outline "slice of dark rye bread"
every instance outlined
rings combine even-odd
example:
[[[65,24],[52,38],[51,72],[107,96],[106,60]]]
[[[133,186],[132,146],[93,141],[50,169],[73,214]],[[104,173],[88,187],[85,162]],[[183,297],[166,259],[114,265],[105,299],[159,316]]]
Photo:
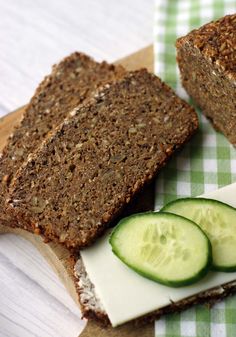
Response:
[[[98,63],[89,57],[81,53],[76,52],[63,60],[57,65],[53,66],[52,73],[44,79],[37,89],[33,97],[27,106],[22,120],[9,139],[2,153],[0,160],[0,205],[1,209],[0,220],[1,223],[9,226],[20,225],[14,221],[11,215],[9,217],[5,212],[4,206],[9,184],[11,183],[12,178],[23,162],[27,159],[28,155],[38,147],[49,132],[56,126],[62,122],[70,110],[82,103],[101,85],[109,81],[112,81],[123,76],[125,72],[124,67],[107,64],[106,62]]]
[[[75,250],[91,244],[97,237],[101,235],[123,208],[144,185],[151,180],[164,165],[174,152],[185,144],[198,128],[198,118],[193,108],[176,96],[174,92],[157,77],[144,70],[128,73],[123,79],[105,87],[91,99],[89,103],[73,110],[68,117],[44,143],[36,153],[31,155],[15,177],[10,191],[8,207],[9,213],[14,215],[25,228],[31,231],[37,231],[49,240],[58,241]]]
[[[235,104],[236,98],[236,52],[235,48],[236,44],[236,14],[232,14],[224,17],[214,22],[209,23],[199,28],[194,30],[185,36],[178,39],[176,43],[177,53],[177,60],[179,65],[182,83],[184,87],[189,94],[201,108],[206,116],[212,121],[214,127],[225,135],[234,146],[236,146],[236,108]]]
[[[82,314],[84,318],[97,320],[101,324],[106,326],[111,324],[104,308],[96,293],[96,284],[94,287],[87,274],[81,257],[78,256],[71,259],[71,269],[74,265],[74,280],[79,299]],[[205,304],[209,307],[228,296],[233,295],[236,291],[236,280],[213,288],[179,301],[173,302],[169,305],[146,314],[133,320],[134,324],[140,325],[148,323],[160,318],[163,315],[182,311],[194,305],[201,304]]]

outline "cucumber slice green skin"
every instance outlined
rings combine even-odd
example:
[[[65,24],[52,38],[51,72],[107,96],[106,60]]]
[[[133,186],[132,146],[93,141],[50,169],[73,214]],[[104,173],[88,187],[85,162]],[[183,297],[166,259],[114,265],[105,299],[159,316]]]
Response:
[[[222,202],[213,199],[203,198],[181,198],[173,201],[164,206],[159,212],[168,212],[182,216],[187,218],[193,221],[202,228],[203,231],[205,231],[211,242],[213,251],[213,259],[212,270],[226,272],[232,272],[236,271],[236,252],[235,255],[235,261],[229,265],[227,262],[233,250],[236,251],[236,247],[234,244],[234,250],[230,249],[230,244],[227,250],[222,246],[222,252],[219,251],[219,246],[220,241],[219,241],[217,249],[214,242],[214,237],[213,239],[214,232],[217,233],[217,219],[219,219],[218,223],[219,227],[222,220],[222,233],[223,231],[223,225],[227,227],[224,217],[227,218],[227,215],[231,226],[234,226],[233,230],[230,236],[228,231],[228,237],[232,236],[231,237],[231,241],[235,236],[235,245],[236,243],[236,208]],[[215,256],[216,249],[218,250],[218,254],[226,257],[224,263],[221,256],[221,262]],[[207,222],[209,226],[214,226],[214,228],[210,234],[210,228],[207,230]],[[210,216],[214,216],[215,224],[209,220]],[[202,210],[202,219],[199,219],[199,215]],[[196,218],[196,212],[198,212],[198,218]],[[207,204],[209,206],[207,211],[206,207]],[[218,240],[222,239],[219,235]],[[215,210],[215,214],[211,211]],[[207,216],[206,211],[209,215]],[[232,243],[231,246],[232,249]]]
[[[139,274],[153,281],[157,282],[166,286],[175,287],[180,287],[190,285],[196,282],[204,277],[208,272],[211,268],[212,262],[212,249],[210,241],[203,231],[193,222],[187,219],[180,216],[168,213],[152,212],[145,212],[132,215],[121,220],[118,224],[113,230],[110,237],[109,242],[111,244],[113,253],[124,263],[129,267]],[[190,225],[200,230],[201,234],[205,241],[205,262],[202,266],[202,268],[188,278],[177,280],[170,280],[166,278],[163,278],[155,274],[145,271],[129,262],[127,258],[123,255],[119,248],[116,241],[120,231],[127,226],[128,222],[132,219],[139,221],[140,218],[153,216],[158,217],[163,216],[168,217],[172,222],[179,221],[185,221],[187,220]]]

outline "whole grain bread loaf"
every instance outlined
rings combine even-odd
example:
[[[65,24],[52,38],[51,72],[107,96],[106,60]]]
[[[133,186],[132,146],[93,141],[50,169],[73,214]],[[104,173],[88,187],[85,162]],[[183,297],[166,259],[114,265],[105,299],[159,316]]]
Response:
[[[109,81],[112,81],[123,76],[125,72],[124,68],[120,66],[109,65],[106,62],[98,63],[89,57],[81,53],[76,52],[69,56],[53,67],[51,74],[45,78],[39,86],[30,102],[26,107],[24,116],[20,124],[14,131],[3,150],[0,160],[0,205],[1,209],[0,218],[0,223],[8,225],[15,225],[12,215],[8,216],[5,211],[4,206],[9,184],[10,184],[13,176],[31,152],[32,152],[40,145],[47,134],[65,118],[69,111],[83,102],[101,85]]]
[[[236,14],[226,16],[214,22],[209,23],[198,29],[194,30],[185,36],[178,39],[176,44],[177,50],[177,60],[179,65],[182,83],[184,87],[189,94],[201,108],[206,116],[212,121],[214,127],[225,135],[234,146],[236,146],[236,109],[235,105],[236,97],[236,53],[235,49],[236,43]]]
[[[29,159],[14,178],[9,197],[8,210],[23,224],[26,229],[40,233],[50,240],[58,241],[65,244],[69,248],[77,249],[89,245],[108,227],[111,222],[140,189],[155,176],[175,151],[186,143],[198,128],[198,118],[193,108],[176,96],[174,92],[158,78],[144,70],[128,73],[123,79],[105,87],[96,94],[90,102],[71,111],[70,115]]]

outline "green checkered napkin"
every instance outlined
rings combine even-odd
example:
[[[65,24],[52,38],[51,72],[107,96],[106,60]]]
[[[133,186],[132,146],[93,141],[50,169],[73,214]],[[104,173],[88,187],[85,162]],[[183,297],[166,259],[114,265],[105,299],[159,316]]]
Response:
[[[178,197],[196,196],[213,190],[236,181],[236,149],[232,147],[224,136],[216,132],[205,118],[200,113],[200,131],[180,153],[170,161],[168,165],[159,176],[156,182],[156,197],[155,204],[157,210],[164,204]],[[156,0],[155,17],[155,73],[176,90],[181,97],[187,99],[187,95],[181,87],[175,57],[175,41],[177,37],[181,36],[211,20],[221,17],[227,14],[236,12],[236,1],[224,0]],[[236,337],[236,295],[223,301],[222,301],[210,309],[205,306],[197,306],[182,313],[169,315],[160,320],[156,321],[155,328],[156,337]]]

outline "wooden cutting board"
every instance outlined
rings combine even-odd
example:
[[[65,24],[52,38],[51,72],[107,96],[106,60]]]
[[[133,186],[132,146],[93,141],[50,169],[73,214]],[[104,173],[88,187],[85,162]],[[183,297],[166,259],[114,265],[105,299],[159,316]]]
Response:
[[[8,233],[12,233],[20,235],[31,242],[41,253],[56,272],[77,304],[79,302],[71,272],[71,265],[69,264],[70,252],[62,246],[54,243],[45,244],[41,237],[32,234],[20,229],[13,229],[0,225],[0,234]],[[99,337],[134,337],[139,336],[146,337],[150,337],[154,336],[154,324],[148,324],[142,327],[137,327],[130,323],[129,323],[117,328],[103,328],[95,322],[89,320],[80,336],[83,337],[90,337],[94,336]],[[149,46],[129,56],[115,62],[122,65],[129,70],[135,70],[144,67],[153,72],[153,46]],[[24,111],[24,107],[23,107],[15,111],[0,119],[0,150],[4,147],[6,140],[20,120]],[[154,188],[150,185],[136,201],[135,211],[139,210],[150,209],[153,205]]]

